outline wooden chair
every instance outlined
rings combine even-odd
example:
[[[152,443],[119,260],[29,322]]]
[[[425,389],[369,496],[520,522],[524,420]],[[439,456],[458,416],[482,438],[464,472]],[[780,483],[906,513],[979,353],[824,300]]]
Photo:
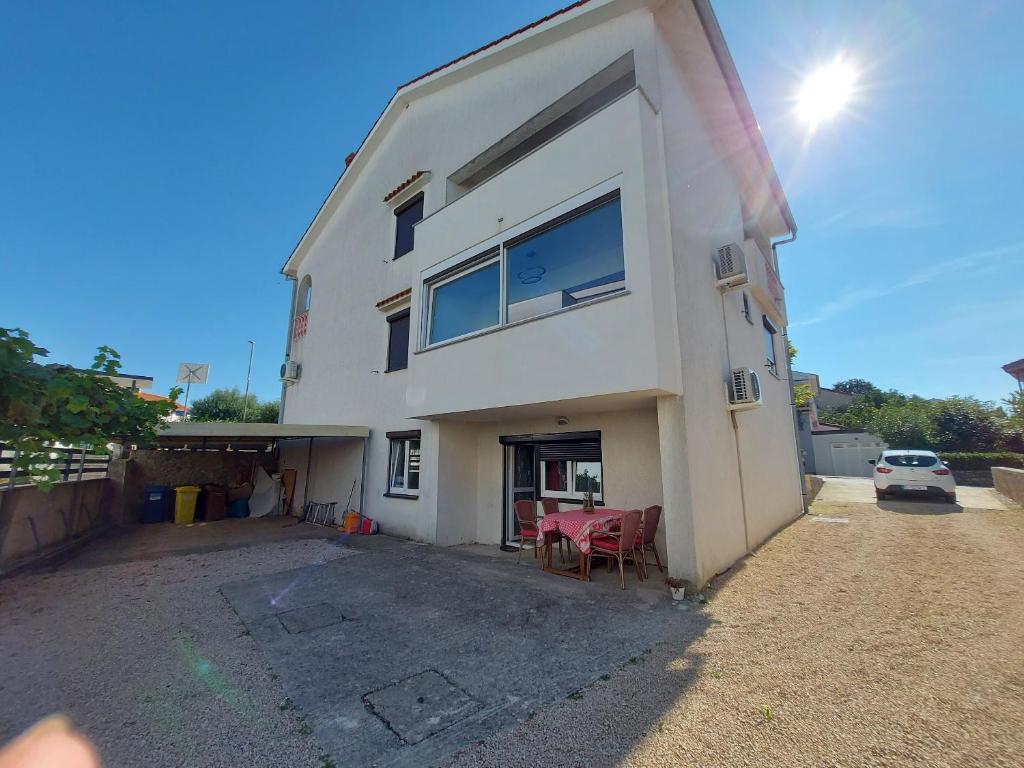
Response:
[[[560,531],[555,531],[552,535],[552,542],[558,541],[560,559],[563,564],[567,561],[562,546],[563,539],[565,541],[567,551],[571,556],[571,539],[562,535]],[[545,516],[560,512],[559,505],[557,499],[548,498],[541,498],[541,505]]]
[[[591,550],[588,556],[588,572],[590,568],[590,563],[594,555],[603,556],[614,559],[618,562],[621,589],[625,590],[624,575],[624,558],[632,557],[639,580],[644,579],[636,546],[641,520],[642,512],[637,509],[623,513],[621,527],[617,532],[607,532],[591,535]]]
[[[636,548],[640,555],[645,576],[647,572],[647,561],[646,554],[648,550],[653,552],[659,572],[664,571],[656,545],[655,539],[662,511],[662,506],[655,505],[644,509],[641,527],[637,535]]]

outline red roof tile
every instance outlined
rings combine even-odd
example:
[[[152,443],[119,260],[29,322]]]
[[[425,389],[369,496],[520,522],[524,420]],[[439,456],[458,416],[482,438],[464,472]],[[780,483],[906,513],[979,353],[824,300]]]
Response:
[[[411,296],[412,288],[408,288],[397,293],[387,297],[377,302],[375,306],[379,309],[395,302],[408,296]]]
[[[392,190],[384,197],[383,202],[387,203],[423,176],[428,172],[420,170],[416,172],[406,180],[400,183],[397,187]]]

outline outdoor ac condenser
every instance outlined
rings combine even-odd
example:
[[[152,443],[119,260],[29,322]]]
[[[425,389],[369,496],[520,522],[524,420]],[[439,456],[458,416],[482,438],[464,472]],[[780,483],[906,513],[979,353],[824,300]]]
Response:
[[[730,410],[736,411],[747,410],[762,405],[760,381],[757,372],[748,368],[737,368],[732,370],[728,386],[729,404]]]
[[[282,364],[280,371],[280,377],[283,382],[292,383],[296,382],[299,378],[301,374],[301,367],[296,361],[288,360]]]
[[[723,290],[746,284],[748,280],[745,257],[742,247],[736,243],[730,243],[721,247],[717,250],[714,262],[718,289]]]

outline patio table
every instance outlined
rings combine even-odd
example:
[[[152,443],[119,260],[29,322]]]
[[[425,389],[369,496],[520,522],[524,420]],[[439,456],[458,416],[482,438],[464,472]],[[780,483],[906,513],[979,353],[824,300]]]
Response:
[[[591,549],[590,538],[592,533],[611,530],[614,523],[620,523],[625,510],[601,508],[589,513],[580,508],[553,513],[540,518],[538,522],[538,544],[546,545],[545,566],[544,570],[556,574],[589,580],[586,563]],[[575,543],[580,553],[580,564],[578,570],[555,569],[553,565],[552,547],[548,537],[556,531],[560,532]]]

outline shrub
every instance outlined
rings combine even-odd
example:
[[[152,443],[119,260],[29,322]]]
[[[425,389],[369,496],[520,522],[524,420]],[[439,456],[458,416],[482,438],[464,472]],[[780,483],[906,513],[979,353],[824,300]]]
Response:
[[[1024,453],[1002,452],[940,452],[940,457],[952,470],[987,470],[994,466],[1000,467],[1024,468]]]

